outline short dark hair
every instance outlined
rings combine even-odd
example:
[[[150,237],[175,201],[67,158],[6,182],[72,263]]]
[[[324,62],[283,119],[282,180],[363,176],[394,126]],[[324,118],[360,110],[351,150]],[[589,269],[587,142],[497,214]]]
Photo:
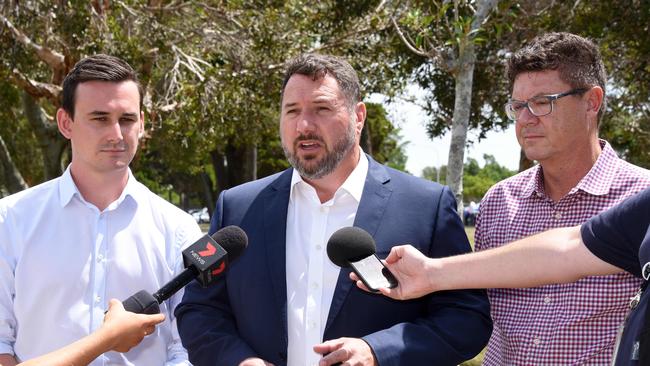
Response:
[[[545,33],[535,38],[521,49],[513,54],[507,62],[507,73],[511,88],[517,76],[522,73],[550,70],[557,70],[561,80],[567,83],[573,88],[589,88],[595,86],[601,87],[604,95],[601,108],[598,114],[599,121],[606,107],[605,85],[607,77],[601,54],[597,46],[590,40],[571,33],[561,32]]]
[[[74,108],[76,91],[78,84],[90,81],[105,81],[112,82],[133,81],[137,85],[140,98],[140,109],[142,109],[143,101],[143,91],[136,74],[132,67],[125,61],[117,57],[104,54],[98,54],[84,58],[75,64],[71,71],[68,73],[63,82],[62,101],[62,108],[69,114],[71,118],[74,118]]]
[[[346,100],[349,107],[352,108],[361,99],[360,84],[357,73],[345,59],[336,56],[309,53],[302,54],[288,61],[286,65],[286,69],[282,86],[282,98],[286,86],[289,80],[294,74],[298,74],[308,76],[315,80],[321,79],[328,75],[332,76],[337,82]]]

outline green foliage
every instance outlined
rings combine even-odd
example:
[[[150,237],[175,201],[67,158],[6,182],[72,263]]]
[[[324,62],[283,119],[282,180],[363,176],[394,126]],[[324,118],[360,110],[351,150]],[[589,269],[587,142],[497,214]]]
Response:
[[[492,155],[486,154],[483,157],[486,163],[481,167],[476,159],[468,158],[464,165],[463,188],[463,194],[464,200],[469,201],[479,202],[490,187],[502,180],[507,178],[517,173],[499,164]],[[439,168],[433,167],[425,167],[422,172],[422,177],[429,180],[441,182],[443,185],[446,178],[446,165]],[[438,169],[440,172],[440,179],[437,179]]]
[[[406,163],[407,159],[404,150],[408,142],[401,142],[400,129],[395,127],[392,122],[388,120],[386,111],[381,104],[371,103],[366,103],[367,110],[366,127],[364,130],[370,130],[371,149],[373,158],[378,162],[399,170],[406,171]]]

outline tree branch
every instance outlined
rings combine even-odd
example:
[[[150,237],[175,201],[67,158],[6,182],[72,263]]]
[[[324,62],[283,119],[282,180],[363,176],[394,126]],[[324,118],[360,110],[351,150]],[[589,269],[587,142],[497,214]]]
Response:
[[[12,79],[16,85],[20,87],[34,98],[37,99],[44,97],[51,101],[57,107],[60,103],[60,95],[62,91],[62,87],[52,84],[39,82],[28,78],[16,69],[12,69]]]
[[[36,53],[39,58],[50,66],[54,70],[54,74],[65,71],[65,59],[64,55],[45,46],[42,46],[35,43],[26,35],[14,26],[7,18],[0,14],[0,20],[5,26],[11,30],[15,40],[22,44],[29,49]]]

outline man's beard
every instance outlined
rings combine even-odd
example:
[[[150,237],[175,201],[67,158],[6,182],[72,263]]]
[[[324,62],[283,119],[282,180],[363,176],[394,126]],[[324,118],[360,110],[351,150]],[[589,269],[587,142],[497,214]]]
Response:
[[[332,152],[324,142],[321,136],[313,134],[303,135],[299,135],[293,142],[294,154],[289,151],[284,141],[281,144],[287,159],[303,178],[310,179],[319,179],[333,172],[352,149],[356,143],[355,124],[350,120],[349,126],[345,134],[335,141]],[[298,150],[299,143],[305,140],[315,140],[321,142],[325,149],[325,156],[316,162],[316,157],[300,158],[294,153]]]

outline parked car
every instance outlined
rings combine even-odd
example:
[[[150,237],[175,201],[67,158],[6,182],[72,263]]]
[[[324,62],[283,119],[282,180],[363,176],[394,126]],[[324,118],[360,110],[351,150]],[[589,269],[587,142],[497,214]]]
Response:
[[[209,223],[210,221],[210,216],[207,207],[204,207],[200,209],[192,209],[188,210],[188,214],[189,213],[193,216],[197,223]]]

